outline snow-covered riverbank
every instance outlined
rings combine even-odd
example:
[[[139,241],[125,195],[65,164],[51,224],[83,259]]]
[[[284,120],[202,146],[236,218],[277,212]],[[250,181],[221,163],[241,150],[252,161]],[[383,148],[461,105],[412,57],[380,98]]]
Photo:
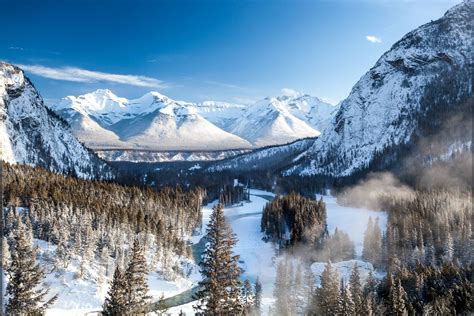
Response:
[[[239,241],[234,248],[235,253],[240,255],[240,264],[244,271],[241,279],[248,279],[253,282],[259,277],[263,287],[263,312],[266,313],[273,302],[272,295],[276,272],[276,262],[280,259],[276,256],[274,246],[261,240],[263,236],[260,228],[262,211],[266,203],[274,197],[274,193],[252,189],[250,193],[250,202],[245,202],[236,206],[227,207],[224,212],[226,217]],[[83,315],[87,312],[100,310],[102,301],[106,295],[107,285],[97,286],[94,282],[93,277],[89,280],[82,280],[74,277],[78,267],[74,260],[65,275],[58,278],[53,272],[49,274],[47,280],[51,288],[51,293],[60,293],[60,298],[48,315]],[[346,232],[354,242],[358,259],[362,251],[364,234],[369,217],[374,219],[378,216],[381,229],[385,230],[387,219],[386,213],[357,208],[342,206],[338,204],[335,197],[329,196],[322,196],[327,206],[327,217],[328,229],[331,234],[337,228]],[[173,297],[180,293],[185,293],[195,287],[200,278],[198,267],[194,265],[192,273],[186,278],[180,277],[175,281],[164,281],[155,271],[149,275],[150,292],[156,300],[162,293],[167,297]],[[197,245],[204,235],[213,207],[217,201],[203,207],[203,223],[201,232],[194,236],[190,237],[190,242]],[[192,302],[172,308],[167,312],[176,316],[182,309],[188,316],[193,314]],[[341,275],[346,274],[349,266],[353,266],[354,262],[347,261],[336,265]],[[312,268],[317,278],[325,265],[316,262]],[[47,248],[46,243],[39,241],[38,244],[44,252]],[[367,266],[369,270],[372,265],[366,265],[358,260],[360,267]],[[53,251],[55,246],[50,246],[49,252]],[[91,269],[91,274],[96,273]]]
[[[263,311],[265,315],[273,301],[272,295],[276,272],[277,259],[273,245],[262,240],[263,235],[260,228],[262,210],[270,197],[274,197],[274,193],[251,189],[250,194],[250,202],[237,206],[225,208],[225,215],[239,241],[233,251],[241,256],[241,265],[244,270],[243,279],[247,278],[253,282],[258,275],[262,283],[263,291]],[[364,234],[370,216],[374,219],[378,217],[381,228],[385,230],[387,219],[386,213],[339,205],[335,197],[326,195],[322,197],[327,206],[327,220],[329,233],[333,233],[336,227],[347,232],[355,244],[357,257],[362,253]],[[193,242],[198,242],[205,232],[205,227],[209,221],[209,217],[212,212],[212,207],[215,202],[203,208],[203,229],[202,234],[193,237]],[[170,309],[169,313],[178,314],[181,309],[188,315],[193,313],[192,302],[184,305]],[[337,264],[336,268],[340,267],[339,271],[341,275],[347,274],[348,266],[353,267],[355,261],[348,261]],[[358,266],[363,269],[362,274],[366,274],[373,267],[358,260]],[[317,278],[320,273],[318,267],[323,265],[315,264],[313,271]]]

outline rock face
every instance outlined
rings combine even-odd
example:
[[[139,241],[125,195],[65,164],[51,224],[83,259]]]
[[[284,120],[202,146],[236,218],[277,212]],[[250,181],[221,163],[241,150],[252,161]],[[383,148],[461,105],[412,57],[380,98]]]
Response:
[[[385,161],[390,159],[387,153],[410,143],[429,127],[433,129],[452,112],[456,111],[456,107],[472,97],[472,84],[473,62],[472,42],[473,0],[467,0],[451,9],[440,19],[426,24],[407,34],[379,59],[373,68],[368,71],[355,85],[347,99],[342,102],[330,125],[298,161],[285,174],[347,176],[370,167],[374,161],[384,155]]]
[[[1,159],[12,164],[18,163],[44,167],[51,171],[67,174],[76,175],[83,178],[107,178],[112,176],[112,170],[108,165],[80,143],[73,135],[68,124],[45,106],[41,97],[31,82],[24,74],[22,70],[8,63],[0,62],[0,123]]]

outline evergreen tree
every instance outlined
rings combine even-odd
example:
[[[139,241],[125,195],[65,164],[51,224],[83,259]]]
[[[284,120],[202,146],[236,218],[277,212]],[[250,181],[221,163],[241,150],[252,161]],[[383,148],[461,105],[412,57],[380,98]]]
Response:
[[[254,307],[255,298],[255,294],[253,290],[253,288],[249,280],[247,279],[246,279],[242,288],[241,300],[242,302],[244,314],[248,314],[248,315],[252,314],[252,311]]]
[[[159,299],[156,308],[156,312],[157,310],[158,315],[165,315],[169,307],[165,300],[164,294],[162,293]]]
[[[118,265],[115,270],[112,283],[104,303],[103,310],[103,315],[121,315],[125,314],[128,308],[127,303],[128,296],[127,298],[128,285],[127,285],[124,273],[123,273]]]
[[[294,311],[299,314],[301,314],[304,312],[305,294],[303,279],[302,265],[298,264],[295,274],[293,287],[294,297],[294,301],[295,307]]]
[[[355,313],[358,315],[363,315],[366,311],[365,307],[363,303],[363,296],[362,285],[361,283],[359,270],[357,264],[354,264],[354,267],[349,280],[350,291],[355,308]]]
[[[388,315],[401,316],[405,316],[409,314],[406,308],[406,299],[407,295],[403,287],[399,278],[394,282],[391,274],[389,272],[388,281],[389,289],[389,293],[388,300],[386,306]]]
[[[236,237],[231,228],[225,220],[222,205],[218,204],[213,210],[206,233],[207,246],[204,252],[200,263],[203,279],[199,283],[200,290],[196,293],[195,298],[199,301],[194,307],[197,313],[204,313],[212,315],[223,314],[237,314],[241,312],[242,308],[240,298],[240,283],[239,279],[241,271],[238,265],[239,256],[233,254],[232,250],[237,241]]]
[[[142,314],[146,312],[146,308],[150,297],[147,295],[148,291],[147,276],[148,275],[147,266],[143,250],[137,238],[135,238],[132,250],[132,256],[126,271],[125,274],[125,278],[127,286],[127,310],[136,314]]]
[[[46,271],[36,263],[37,248],[32,248],[30,235],[20,218],[17,224],[16,233],[14,239],[14,250],[11,255],[11,263],[7,270],[9,278],[6,290],[6,294],[10,297],[5,308],[6,315],[30,315],[43,314],[48,307],[57,299],[57,294],[45,302],[45,299],[49,291],[42,283],[46,273]]]
[[[313,272],[312,272],[309,264],[306,264],[304,270],[304,301],[309,303],[311,300],[313,296],[314,292],[315,280]]]
[[[9,248],[10,248],[7,239],[7,237],[3,237],[2,244],[2,267],[3,271],[7,271],[10,264],[11,256],[11,254]]]
[[[273,291],[273,295],[275,299],[275,304],[274,308],[277,315],[285,316],[290,314],[290,297],[289,297],[291,290],[289,287],[290,279],[288,275],[288,267],[286,262],[280,261],[277,266],[276,277]]]
[[[345,285],[343,279],[341,279],[340,292],[339,300],[337,308],[337,315],[346,316],[355,316],[355,305],[353,300],[352,299],[351,292],[349,288]]]
[[[365,232],[364,239],[364,244],[362,256],[363,260],[370,262],[376,266],[380,265],[382,252],[382,234],[377,217],[374,223],[370,216],[368,223],[367,228]]]
[[[337,273],[332,267],[331,262],[328,262],[321,276],[321,287],[316,290],[316,314],[327,316],[331,315],[335,315],[338,311],[340,292],[338,277]]]
[[[261,314],[262,310],[262,305],[261,307],[262,299],[262,285],[259,279],[259,277],[257,277],[255,284],[255,292],[254,311],[253,309],[254,314],[258,316]]]

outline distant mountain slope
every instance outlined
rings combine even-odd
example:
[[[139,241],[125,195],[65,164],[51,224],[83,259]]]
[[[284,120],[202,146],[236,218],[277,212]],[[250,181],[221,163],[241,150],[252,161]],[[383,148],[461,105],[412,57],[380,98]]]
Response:
[[[111,170],[109,166],[81,144],[72,134],[69,126],[45,106],[41,97],[28,78],[24,74],[22,70],[8,63],[0,62],[0,127],[1,159],[10,163],[19,163],[45,167],[52,171],[68,174],[73,174],[85,178],[100,177],[100,178],[111,176]]]
[[[317,137],[320,133],[305,122],[292,114],[285,103],[276,98],[267,98],[249,106],[244,115],[243,115],[233,122],[230,129],[232,133],[237,135],[251,142],[255,147],[259,147],[290,142],[299,139],[309,137]]]
[[[473,65],[472,42],[473,0],[467,0],[449,10],[442,18],[424,25],[407,34],[379,59],[373,68],[364,75],[353,88],[348,98],[343,101],[331,124],[293,167],[287,170],[286,174],[346,176],[365,169],[376,164],[381,167],[399,159],[396,149],[413,143],[415,139],[435,133],[438,127],[463,104],[472,98],[472,81]]]
[[[57,104],[51,105],[52,109],[71,125],[76,136],[93,150],[153,150],[157,151],[176,150],[216,150],[245,149],[286,143],[299,139],[319,135],[319,128],[325,128],[335,108],[312,96],[295,93],[274,98],[268,98],[251,105],[243,105],[214,101],[208,101],[200,103],[191,103],[173,100],[157,92],[150,92],[138,99],[130,100],[116,96],[109,90],[98,90],[78,97],[72,96],[65,97]]]
[[[138,99],[130,100],[118,97],[109,90],[98,90],[82,96],[75,97],[71,96],[64,98],[57,104],[52,106],[55,111],[72,125],[76,136],[92,149],[163,150],[218,150],[250,148],[251,144],[244,140],[227,132],[218,126],[224,124],[225,116],[219,120],[215,114],[234,107],[223,104],[217,105],[206,103],[196,105],[180,101],[173,100],[156,92],[150,92]],[[203,116],[210,117],[209,121]]]
[[[288,89],[284,89],[282,95],[276,98],[278,101],[284,104],[291,114],[304,121],[317,131],[323,132],[330,123],[331,119],[335,114],[337,112],[338,106],[332,105],[323,101],[319,98]]]
[[[249,153],[243,154],[237,156],[213,163],[207,169],[207,171],[216,172],[226,170],[242,171],[263,170],[275,168],[281,168],[291,164],[297,156],[308,149],[314,142],[314,138],[310,138],[291,142],[293,143],[277,146],[273,146],[257,149]]]

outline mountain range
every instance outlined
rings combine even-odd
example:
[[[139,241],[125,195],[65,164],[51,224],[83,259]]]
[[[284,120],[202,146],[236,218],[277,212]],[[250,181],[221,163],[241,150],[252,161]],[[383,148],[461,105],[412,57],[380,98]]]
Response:
[[[311,96],[293,92],[274,98],[267,98],[250,105],[243,105],[212,101],[193,103],[174,100],[157,92],[150,92],[137,99],[130,100],[117,96],[109,90],[99,90],[80,96],[68,96],[50,107],[71,125],[74,134],[91,149],[98,150],[124,150],[189,151],[247,149],[271,145],[288,143],[301,138],[318,136],[321,130],[327,126],[336,107]]]
[[[108,90],[100,90],[77,97],[69,96],[47,109],[38,92],[20,68],[4,62],[0,63],[0,134],[2,159],[8,162],[39,165],[54,171],[88,177],[111,172],[108,165],[88,149],[104,149],[174,151],[236,150],[239,155],[216,163],[208,171],[245,168],[253,170],[271,165],[284,175],[345,177],[369,170],[382,170],[403,160],[410,153],[429,163],[439,158],[443,160],[457,152],[472,150],[472,76],[474,65],[472,50],[472,14],[474,7],[472,0],[466,0],[447,11],[445,15],[410,32],[392,46],[354,86],[349,96],[337,106],[329,105],[314,97],[293,92],[277,97],[267,98],[250,105],[239,105],[221,102],[192,103],[173,100],[154,91],[134,100],[118,97]],[[428,141],[444,133],[448,137],[434,145]],[[288,145],[255,149],[271,145],[293,142]]]

